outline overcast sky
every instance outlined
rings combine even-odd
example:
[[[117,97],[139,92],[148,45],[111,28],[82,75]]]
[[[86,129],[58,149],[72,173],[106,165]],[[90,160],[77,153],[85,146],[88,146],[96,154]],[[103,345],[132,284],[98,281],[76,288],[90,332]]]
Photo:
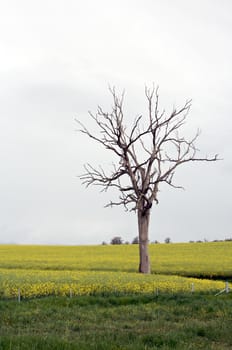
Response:
[[[144,95],[144,86],[159,85],[161,106],[168,110],[183,105],[188,98],[193,100],[186,131],[193,135],[197,127],[202,130],[198,145],[203,156],[218,153],[223,160],[216,163],[188,164],[177,171],[176,182],[184,186],[185,191],[163,187],[159,195],[160,204],[153,207],[150,231],[150,240],[164,241],[169,236],[174,242],[204,239],[222,239],[232,236],[231,217],[232,179],[232,47],[231,43],[232,31],[232,3],[228,0],[144,0],[117,0],[80,1],[76,0],[20,0],[1,1],[0,15],[0,243],[76,244],[98,244],[117,235],[130,242],[137,234],[137,221],[134,213],[125,213],[123,208],[105,209],[104,205],[111,199],[117,199],[114,193],[99,193],[98,188],[85,189],[77,176],[83,172],[83,163],[88,162],[94,165],[108,166],[112,161],[110,153],[99,147],[76,131],[75,117],[89,124],[88,110],[95,111],[98,104],[106,108],[111,105],[108,84],[116,86],[119,92],[125,89],[125,107],[128,112],[127,120],[130,125],[136,115],[143,113],[146,119],[146,101]]]

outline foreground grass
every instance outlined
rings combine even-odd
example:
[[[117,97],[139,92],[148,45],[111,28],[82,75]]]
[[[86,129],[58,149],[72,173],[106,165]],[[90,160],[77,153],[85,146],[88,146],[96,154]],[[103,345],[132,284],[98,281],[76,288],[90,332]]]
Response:
[[[17,303],[13,301],[0,301],[0,350],[47,350],[88,350],[98,350],[179,349],[206,349],[223,350],[232,348],[232,294],[222,295],[218,297],[197,294],[192,296],[183,294],[171,295],[166,294],[158,297],[150,296],[112,296],[104,297],[90,296],[73,298],[57,297],[51,297],[27,300]]]

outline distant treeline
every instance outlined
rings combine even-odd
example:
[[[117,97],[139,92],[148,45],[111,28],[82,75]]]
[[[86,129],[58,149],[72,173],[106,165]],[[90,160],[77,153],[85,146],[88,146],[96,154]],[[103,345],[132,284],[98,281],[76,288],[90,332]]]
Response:
[[[137,235],[131,242],[127,241],[124,241],[122,237],[118,236],[116,236],[112,238],[109,244],[116,245],[127,244],[125,245],[132,244],[139,244],[139,238]],[[210,241],[206,239],[202,240],[198,240],[194,241],[195,240],[190,240],[189,243],[197,243],[216,242],[232,242],[232,238],[226,238],[223,240],[217,240],[217,239]],[[164,239],[164,243],[168,244],[172,242],[170,237],[168,237]],[[154,241],[152,241],[151,244],[159,244],[160,242],[156,240]],[[103,240],[102,245],[107,245],[108,243],[104,241]]]

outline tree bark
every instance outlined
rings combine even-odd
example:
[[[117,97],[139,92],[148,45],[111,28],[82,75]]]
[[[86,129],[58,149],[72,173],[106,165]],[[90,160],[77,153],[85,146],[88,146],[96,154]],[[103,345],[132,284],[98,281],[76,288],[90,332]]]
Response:
[[[139,272],[142,273],[146,274],[150,274],[151,271],[150,266],[150,261],[148,247],[149,240],[148,239],[149,220],[150,218],[150,210],[146,210],[145,212],[142,210],[138,210],[137,214],[138,216],[138,221],[139,241],[139,254],[140,258],[139,267]]]

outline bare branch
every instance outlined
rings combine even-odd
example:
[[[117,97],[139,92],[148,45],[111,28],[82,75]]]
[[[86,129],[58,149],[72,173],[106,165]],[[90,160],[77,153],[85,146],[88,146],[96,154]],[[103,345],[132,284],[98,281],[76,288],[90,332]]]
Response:
[[[136,117],[130,130],[128,132],[124,119],[124,92],[118,96],[114,87],[109,89],[113,100],[112,110],[106,113],[99,105],[96,114],[89,113],[90,117],[98,127],[99,133],[91,133],[80,120],[76,120],[80,127],[79,131],[98,143],[118,157],[119,165],[113,164],[113,168],[110,176],[100,165],[97,169],[89,164],[85,164],[85,173],[79,177],[87,187],[91,185],[101,186],[103,191],[107,191],[111,186],[119,190],[119,201],[112,201],[106,206],[124,205],[126,211],[132,205],[132,210],[140,210],[144,213],[150,210],[153,201],[158,202],[158,190],[160,183],[165,183],[174,188],[183,188],[172,183],[176,168],[183,164],[194,161],[201,162],[211,162],[219,160],[218,155],[211,157],[206,156],[204,157],[198,156],[199,151],[196,146],[196,141],[200,134],[199,129],[194,136],[189,140],[182,136],[180,136],[180,132],[187,119],[188,114],[191,107],[191,100],[187,100],[181,109],[175,109],[167,116],[164,109],[159,113],[159,98],[158,87],[153,86],[150,90],[145,86],[145,94],[148,104],[148,116],[144,127],[140,129],[140,123],[143,117],[140,115]]]

